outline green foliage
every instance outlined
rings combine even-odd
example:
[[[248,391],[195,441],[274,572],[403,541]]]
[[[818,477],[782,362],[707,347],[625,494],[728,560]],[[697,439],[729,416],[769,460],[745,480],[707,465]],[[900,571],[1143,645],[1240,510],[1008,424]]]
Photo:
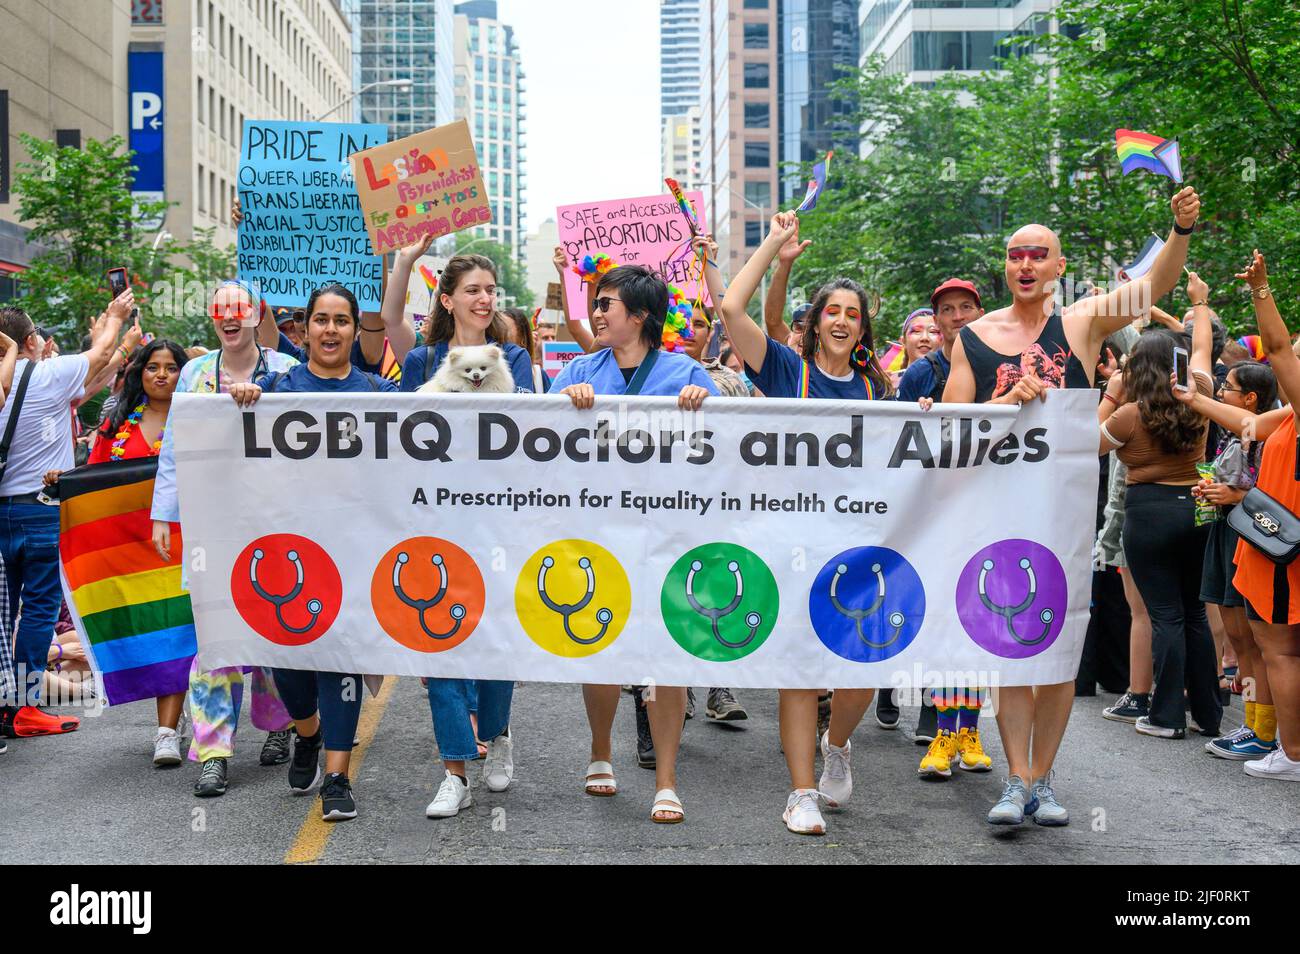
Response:
[[[512,254],[509,248],[503,244],[474,237],[472,229],[455,233],[456,242],[455,247],[457,253],[462,251],[487,257],[495,264],[497,272],[499,296],[507,300],[505,304],[530,312],[535,307],[534,296],[528,286],[526,269]]]
[[[14,186],[18,217],[29,230],[28,241],[43,248],[20,278],[26,290],[22,303],[35,322],[54,332],[64,350],[76,350],[91,318],[100,314],[110,298],[105,271],[118,265],[127,267],[146,330],[187,343],[210,338],[204,300],[196,307],[195,283],[205,286],[234,274],[234,248],[218,249],[212,243],[212,232],[200,233],[192,243],[183,244],[168,236],[154,244],[157,234],[131,226],[136,219],[161,216],[170,203],[143,203],[136,209],[130,191],[133,164],[120,136],[103,142],[87,139],[80,150],[25,135],[19,137],[31,160],[19,164]],[[170,294],[151,309],[151,294],[165,282],[168,290],[189,288],[190,294]]]
[[[840,274],[858,278],[884,297],[879,338],[896,334],[902,316],[926,301],[933,286],[953,275],[975,280],[989,309],[1007,303],[1002,250],[1012,230],[1031,221],[1050,225],[1060,235],[1070,277],[1108,283],[1154,232],[1164,238],[1173,222],[1168,202],[1177,185],[1143,171],[1122,177],[1112,135],[1121,126],[1179,138],[1186,179],[1203,197],[1202,226],[1193,238],[1189,262],[1212,286],[1211,302],[1237,335],[1250,329],[1254,317],[1234,277],[1257,246],[1265,253],[1278,301],[1295,316],[1300,266],[1300,109],[1300,6],[1285,0],[1186,0],[1173,4],[1140,0],[1065,0],[1057,15],[1068,28],[1058,35],[1022,38],[1007,45],[1003,70],[976,76],[950,74],[926,91],[883,74],[881,62],[871,64],[838,87],[877,147],[864,159],[837,151],[829,190],[819,209],[805,215],[800,234],[814,242],[797,263],[792,283],[809,289]],[[1165,308],[1181,312],[1186,297],[1179,291]]]

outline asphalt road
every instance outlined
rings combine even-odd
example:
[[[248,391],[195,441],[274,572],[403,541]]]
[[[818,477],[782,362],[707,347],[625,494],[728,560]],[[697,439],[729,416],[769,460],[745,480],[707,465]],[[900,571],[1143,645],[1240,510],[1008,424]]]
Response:
[[[0,759],[0,863],[346,863],[535,862],[568,863],[666,862],[925,863],[1297,863],[1300,858],[1300,785],[1245,777],[1239,764],[1209,758],[1198,735],[1183,741],[1152,740],[1099,716],[1112,695],[1077,700],[1057,769],[1056,791],[1073,816],[1069,828],[993,829],[983,818],[999,792],[1005,765],[993,720],[986,719],[985,746],[995,760],[993,773],[924,782],[914,772],[924,750],[910,739],[917,711],[905,706],[900,730],[882,732],[869,717],[855,735],[853,799],[844,811],[828,815],[829,834],[821,838],[789,835],[780,820],[788,783],[778,745],[775,691],[746,690],[740,694],[752,717],[739,728],[707,723],[702,714],[687,726],[678,770],[686,823],[668,827],[648,822],[654,775],[635,766],[632,700],[623,697],[616,726],[615,767],[622,787],[616,798],[589,798],[580,791],[588,736],[577,686],[524,683],[515,694],[516,778],[508,793],[487,793],[474,764],[475,805],[454,819],[426,820],[424,810],[441,778],[425,695],[416,679],[396,680],[363,711],[361,764],[353,773],[360,818],[334,826],[321,823],[316,798],[296,797],[287,789],[285,767],[262,768],[257,761],[262,732],[241,734],[226,797],[200,800],[191,795],[196,765],[160,771],[151,765],[154,713],[147,703],[107,711],[67,737],[13,740]],[[1241,716],[1236,700],[1224,723]]]

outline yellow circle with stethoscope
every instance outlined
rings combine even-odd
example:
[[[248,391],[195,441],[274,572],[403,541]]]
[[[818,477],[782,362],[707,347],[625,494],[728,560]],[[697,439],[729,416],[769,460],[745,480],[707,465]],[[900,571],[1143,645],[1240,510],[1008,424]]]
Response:
[[[525,632],[538,646],[555,655],[572,658],[586,657],[602,651],[618,637],[629,617],[631,606],[631,591],[627,574],[614,556],[598,544],[582,539],[567,539],[553,542],[536,551],[523,566],[516,584],[515,603],[519,621]]]

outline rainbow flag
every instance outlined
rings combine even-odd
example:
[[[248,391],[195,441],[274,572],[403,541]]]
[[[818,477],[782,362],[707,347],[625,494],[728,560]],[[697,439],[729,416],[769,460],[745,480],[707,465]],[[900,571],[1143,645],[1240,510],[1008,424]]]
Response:
[[[387,337],[384,342],[384,349],[380,364],[380,376],[396,384],[400,384],[402,373],[402,363],[397,361]]]
[[[813,178],[809,180],[805,197],[795,211],[800,212],[809,211],[815,209],[819,198],[825,187],[829,164],[834,151],[828,151],[824,160],[814,165],[813,170]]]
[[[686,218],[692,237],[698,234],[699,228],[698,215],[676,179],[669,177],[664,180],[684,217]]]
[[[1127,129],[1117,129],[1115,135],[1117,152],[1124,175],[1141,168],[1170,178],[1180,184],[1183,180],[1180,154],[1177,140],[1168,140],[1156,135]]]
[[[157,457],[83,466],[62,474],[58,483],[60,500],[60,574],[65,597],[106,704],[113,705],[185,691],[196,642],[191,602],[181,582],[181,561],[184,548],[178,523],[171,529],[172,561],[164,564],[152,545],[151,510]]]

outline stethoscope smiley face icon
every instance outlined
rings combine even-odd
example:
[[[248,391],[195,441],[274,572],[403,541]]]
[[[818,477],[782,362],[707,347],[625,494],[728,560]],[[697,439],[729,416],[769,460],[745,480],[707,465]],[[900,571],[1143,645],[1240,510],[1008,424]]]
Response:
[[[924,622],[926,607],[925,591],[917,572],[901,554],[887,547],[865,546],[844,551],[825,564],[814,581],[809,594],[809,616],[815,632],[825,647],[842,658],[856,662],[881,662],[900,654],[912,643]]]
[[[394,640],[408,649],[427,654],[452,650],[470,637],[485,609],[485,590],[482,575],[472,557],[458,545],[445,539],[421,536],[404,540],[390,548],[376,566],[371,579],[371,604],[380,627]]]
[[[326,552],[312,540],[295,534],[272,534],[257,539],[247,545],[236,560],[231,572],[231,591],[233,602],[242,619],[261,636],[279,645],[296,646],[312,642],[329,630],[339,613],[342,601],[342,584],[338,569]]]
[[[1028,658],[1046,650],[1053,645],[1062,630],[1067,606],[1068,589],[1063,566],[1051,550],[1031,540],[1010,538],[984,547],[967,561],[959,577],[956,590],[956,608],[963,627],[975,643],[992,654],[1009,659]]]
[[[779,614],[779,594],[772,571],[757,554],[739,545],[726,542],[712,542],[693,548],[678,558],[668,572],[660,589],[660,609],[664,624],[675,643],[683,650],[699,659],[717,662],[733,662],[759,650],[773,631]]]
[[[515,607],[520,625],[532,641],[551,654],[571,658],[588,656],[603,651],[616,640],[629,618],[631,607],[631,590],[626,572],[610,552],[592,541],[576,539],[554,541],[535,551],[520,569],[515,586]]]
[[[555,560],[548,555],[543,558],[538,574],[537,588],[539,596],[545,606],[562,617],[564,630],[567,636],[579,645],[593,645],[605,636],[613,617],[612,612],[606,607],[599,608],[595,615],[601,629],[593,636],[584,638],[575,634],[572,628],[572,616],[582,611],[594,597],[596,589],[595,575],[590,559],[584,556],[579,559],[578,564],[585,574],[587,583],[584,595],[576,603],[562,604],[552,600],[547,591],[546,580],[547,572],[555,566]]]

